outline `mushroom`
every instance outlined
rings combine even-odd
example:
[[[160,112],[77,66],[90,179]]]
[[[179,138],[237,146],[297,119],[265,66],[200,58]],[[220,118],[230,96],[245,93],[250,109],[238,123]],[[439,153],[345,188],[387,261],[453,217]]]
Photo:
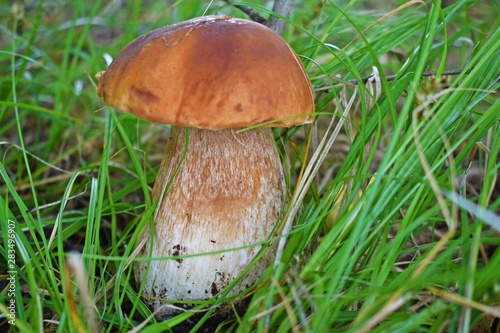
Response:
[[[273,231],[282,211],[285,199],[285,185],[283,169],[270,127],[295,125],[312,122],[314,110],[312,87],[299,58],[281,37],[265,26],[251,21],[228,17],[206,16],[157,29],[135,39],[120,52],[106,71],[99,73],[98,94],[108,106],[150,121],[172,125],[165,153],[153,189],[152,198],[159,201],[154,216],[154,233],[148,227],[141,231],[138,244],[146,240],[140,254],[153,257],[151,261],[137,261],[134,266],[134,278],[144,285],[144,296],[154,311],[168,300],[206,300],[215,295],[240,275],[255,257]],[[274,256],[272,248],[242,277],[230,293],[240,293],[258,281]],[[156,316],[160,321],[179,312],[165,306]],[[175,259],[159,260],[155,257],[182,256]],[[249,130],[240,129],[259,124],[266,125]]]

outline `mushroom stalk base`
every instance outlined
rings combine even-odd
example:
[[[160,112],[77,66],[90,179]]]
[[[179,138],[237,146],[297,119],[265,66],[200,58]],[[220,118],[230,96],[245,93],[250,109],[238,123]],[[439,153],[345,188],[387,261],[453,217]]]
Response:
[[[144,296],[154,311],[168,302],[205,300],[214,296],[241,274],[263,246],[270,246],[266,241],[270,236],[281,213],[285,196],[284,176],[279,155],[270,129],[249,130],[239,133],[232,129],[213,131],[172,127],[165,154],[153,190],[153,199],[161,198],[155,213],[154,234],[147,228],[141,232],[139,243],[146,237],[146,243],[141,252],[142,256],[151,256],[151,262],[139,261],[134,266],[136,281],[144,284]],[[274,246],[241,278],[230,294],[239,293],[257,282],[274,257]],[[164,320],[180,312],[165,306],[157,315],[157,319]],[[171,259],[156,259],[167,256],[178,257]]]

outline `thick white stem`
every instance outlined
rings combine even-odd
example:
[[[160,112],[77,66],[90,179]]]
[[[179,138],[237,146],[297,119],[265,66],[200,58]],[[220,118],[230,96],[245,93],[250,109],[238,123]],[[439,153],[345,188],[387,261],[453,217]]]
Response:
[[[154,310],[165,303],[157,298],[172,300],[203,300],[212,297],[237,277],[253,259],[262,246],[253,244],[265,241],[270,235],[281,213],[285,195],[284,176],[279,156],[270,129],[251,130],[238,133],[231,129],[214,131],[190,129],[188,147],[186,151],[185,128],[173,127],[162,164],[153,191],[153,199],[163,196],[156,212],[154,238],[148,230],[143,230],[139,244],[144,237],[148,239],[142,251],[143,256],[149,256],[150,241],[153,241],[149,271],[146,276],[147,261],[140,261],[135,264],[134,271],[137,282],[145,284],[144,294]],[[257,281],[274,257],[274,251],[270,250],[241,280],[231,293],[241,292]],[[157,260],[157,257],[190,255],[203,254],[203,255],[185,258]],[[164,320],[176,312],[167,308],[156,317]],[[223,253],[204,254],[222,250],[231,250]],[[174,176],[175,171],[179,165],[178,173]],[[246,247],[238,250],[230,249]]]

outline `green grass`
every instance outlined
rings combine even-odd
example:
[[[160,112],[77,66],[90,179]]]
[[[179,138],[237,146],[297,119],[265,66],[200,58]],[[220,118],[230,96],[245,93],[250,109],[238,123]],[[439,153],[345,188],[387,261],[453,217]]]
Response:
[[[280,244],[277,261],[251,291],[247,313],[220,327],[221,331],[315,332],[328,331],[370,332],[468,332],[474,327],[488,327],[500,317],[500,188],[499,184],[500,114],[500,6],[494,1],[453,1],[446,7],[439,1],[415,1],[399,8],[375,1],[296,1],[284,37],[302,58],[316,90],[317,121],[313,132],[311,125],[274,132],[286,167],[289,206],[280,223],[280,233],[272,240]],[[154,207],[149,195],[167,138],[165,126],[144,122],[106,108],[96,95],[94,74],[106,68],[105,53],[114,56],[132,39],[152,29],[206,13],[244,17],[243,13],[222,1],[123,2],[45,1],[25,3],[23,8],[0,2],[0,314],[0,328],[15,332],[136,331],[156,332],[187,320],[189,312],[157,324],[133,282],[130,265],[140,228],[150,221]],[[351,81],[371,76],[375,67],[380,75],[375,82],[353,85]],[[6,323],[11,299],[16,301],[15,327]],[[267,16],[270,8],[260,3],[242,3]],[[9,251],[15,235],[15,269],[8,268]],[[441,72],[460,68],[462,73],[439,80]],[[6,270],[15,270],[16,281],[11,290]],[[423,75],[426,69],[437,73],[437,78]],[[226,298],[208,300],[214,305]]]

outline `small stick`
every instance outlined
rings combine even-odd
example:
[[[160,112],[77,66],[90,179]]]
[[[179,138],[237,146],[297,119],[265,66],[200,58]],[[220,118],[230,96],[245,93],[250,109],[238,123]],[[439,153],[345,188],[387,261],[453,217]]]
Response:
[[[233,4],[231,0],[225,0],[223,1],[237,8],[247,15],[254,21],[258,23],[265,24],[267,20],[263,17],[257,12],[253,9],[247,6],[235,4]]]
[[[369,77],[363,78],[359,81],[356,79],[352,79],[347,81],[331,75],[331,79],[337,81],[344,83],[346,85],[350,85],[355,86],[361,83],[365,84],[374,78],[374,75],[370,75]],[[450,70],[444,71],[440,74],[444,76],[453,75],[457,75],[461,74],[463,70],[459,69]],[[328,92],[332,86],[328,84],[325,84],[314,88],[314,90],[318,92],[319,91],[324,91]],[[422,74],[422,77],[427,77],[437,75],[437,72],[430,71],[426,69]],[[385,77],[387,81],[391,81],[396,79],[397,75],[389,75]],[[466,74],[470,73],[471,69],[467,70]],[[319,76],[319,78],[324,76]]]
[[[280,35],[283,34],[286,22],[277,16],[271,14],[267,20],[254,10],[248,6],[233,4],[231,0],[223,0],[232,5],[240,10],[250,17],[254,21],[265,25]],[[273,7],[273,12],[280,15],[282,17],[288,17],[290,13],[293,6],[293,0],[275,0]]]
[[[273,7],[273,12],[283,17],[288,18],[290,14],[291,10],[293,6],[293,0],[275,0]],[[268,27],[277,33],[277,34],[282,35],[286,26],[286,22],[282,19],[274,15],[271,15],[265,24]]]
[[[443,76],[452,75],[458,75],[462,73],[462,69],[455,69],[451,70],[443,71],[442,74]],[[437,72],[430,71],[426,68],[422,74],[422,77],[426,77],[433,76],[437,75]],[[372,74],[371,76],[364,78],[363,77],[361,81],[364,85],[365,84],[374,76]],[[397,76],[398,75],[388,75],[390,76],[386,76],[386,81],[390,81],[394,80]],[[359,85],[359,84],[358,80],[354,79],[350,79],[349,82],[355,85]],[[465,73],[467,74],[469,73],[471,69],[470,69]]]

